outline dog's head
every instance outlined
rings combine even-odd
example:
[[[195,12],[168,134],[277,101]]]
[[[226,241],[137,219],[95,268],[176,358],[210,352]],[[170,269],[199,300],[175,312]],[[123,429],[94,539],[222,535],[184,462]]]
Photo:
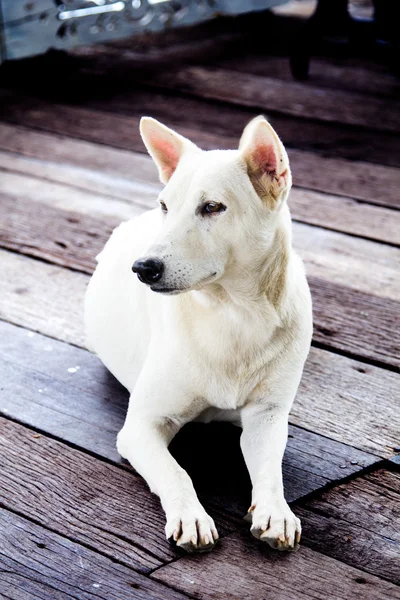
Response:
[[[153,291],[170,294],[201,289],[212,283],[222,284],[232,278],[259,269],[273,243],[277,220],[291,187],[291,177],[288,158],[282,143],[270,124],[262,117],[254,118],[244,130],[238,150],[220,151],[203,151],[190,141],[153,119],[145,117],[141,121],[141,133],[143,140],[159,171],[160,181],[166,185],[159,197],[163,226],[144,256],[135,261],[133,268],[140,280],[149,285]]]

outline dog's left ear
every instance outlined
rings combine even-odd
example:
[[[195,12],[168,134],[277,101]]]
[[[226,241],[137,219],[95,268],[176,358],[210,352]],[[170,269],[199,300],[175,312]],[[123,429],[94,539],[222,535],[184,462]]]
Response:
[[[154,119],[149,117],[143,117],[140,122],[140,132],[144,143],[149,153],[158,167],[160,180],[166,185],[177,167],[180,160],[184,153],[190,151],[201,151],[198,147],[187,139],[177,133]]]
[[[291,176],[288,157],[285,148],[275,131],[262,115],[252,120],[245,129],[240,140],[239,150],[246,165],[247,172],[255,190],[261,199],[265,200],[272,210],[287,198],[291,185]]]

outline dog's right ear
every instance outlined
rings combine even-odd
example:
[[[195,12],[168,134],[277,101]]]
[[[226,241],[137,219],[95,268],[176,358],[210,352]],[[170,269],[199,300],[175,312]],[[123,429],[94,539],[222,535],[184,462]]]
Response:
[[[165,184],[168,182],[175,170],[183,154],[188,151],[193,150],[200,151],[198,147],[187,139],[177,133],[154,119],[149,117],[142,117],[140,124],[140,132],[144,143],[150,155],[158,168],[160,181]]]

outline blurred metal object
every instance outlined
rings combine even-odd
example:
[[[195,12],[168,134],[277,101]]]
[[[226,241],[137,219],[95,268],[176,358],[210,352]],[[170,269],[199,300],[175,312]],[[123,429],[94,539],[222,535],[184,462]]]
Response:
[[[80,45],[86,45],[115,40],[148,31],[154,32],[176,27],[196,24],[213,18],[219,15],[235,15],[255,11],[261,11],[286,2],[288,0],[0,0],[0,61],[31,56],[43,53],[50,49],[64,50]]]

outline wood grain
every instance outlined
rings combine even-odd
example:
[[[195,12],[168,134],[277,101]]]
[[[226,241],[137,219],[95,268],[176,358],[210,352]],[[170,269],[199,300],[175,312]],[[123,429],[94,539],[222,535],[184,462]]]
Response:
[[[222,19],[209,23],[207,27],[202,26],[190,29],[190,33],[184,29],[166,32],[161,35],[154,34],[143,40],[132,38],[94,47],[78,48],[73,51],[74,55],[92,59],[92,64],[100,61],[104,72],[107,64],[116,63],[127,75],[138,68],[153,69],[172,62],[176,64],[195,64],[205,66],[209,64],[225,69],[263,76],[293,82],[288,55],[279,56],[266,52],[265,30],[274,28],[275,36],[280,38],[280,52],[287,54],[289,50],[287,41],[293,38],[293,31],[302,26],[297,22],[281,19],[272,21],[270,13],[263,13],[243,15],[234,20]],[[394,98],[398,98],[400,94],[400,86],[394,74],[383,64],[378,64],[374,61],[352,57],[348,56],[313,56],[310,66],[310,79],[302,84],[311,87],[323,87]],[[311,4],[315,6],[315,0],[309,2],[290,2],[300,11],[304,10],[304,5]],[[273,8],[285,11],[289,5]]]
[[[116,435],[124,423],[129,395],[106,370],[95,356],[85,351],[0,321],[0,367],[3,374],[3,382],[0,394],[2,414],[116,463],[121,462],[115,446]],[[250,494],[250,483],[240,449],[240,429],[226,424],[216,423],[209,426],[202,424],[190,424],[173,440],[172,449],[180,464],[189,471],[197,490],[207,495],[208,499],[226,506],[240,518],[247,511]],[[378,457],[296,427],[291,427],[284,463],[284,482],[288,501],[297,500],[307,494],[375,463]],[[206,429],[208,442],[205,447],[202,442]]]
[[[110,165],[105,170],[104,165],[110,152],[101,148],[96,154],[100,156],[96,168],[84,166],[84,160],[78,165],[27,157],[0,151],[0,169],[2,173],[0,189],[3,194],[26,200],[36,199],[67,210],[76,210],[80,212],[92,212],[94,205],[102,206],[104,214],[115,214],[123,218],[128,218],[148,208],[156,207],[156,199],[161,188],[158,182],[150,159],[136,153],[123,156],[111,157],[111,165],[118,163],[119,168],[112,172]],[[396,245],[400,244],[400,212],[387,210],[379,206],[372,206],[351,198],[330,195],[308,190],[293,188],[289,199],[289,203],[293,218],[299,221],[316,225],[330,229]],[[113,158],[126,160],[129,164],[124,177],[119,175],[125,166]]]
[[[304,373],[296,399],[293,405],[290,418],[291,422],[331,438],[380,455],[389,457],[393,455],[393,450],[399,443],[400,423],[397,419],[398,392],[400,376],[396,374],[328,352],[313,347],[306,362]]]
[[[395,75],[385,68],[381,71],[373,70],[372,62],[365,64],[352,64],[351,57],[335,57],[313,56],[310,66],[310,78],[302,84],[313,88],[322,88],[341,90],[375,96],[385,96],[393,100],[400,98],[400,87],[399,82]],[[227,70],[238,71],[255,75],[275,78],[284,81],[293,81],[293,77],[290,71],[290,63],[287,56],[261,55],[254,50],[244,54],[232,56],[227,53],[213,61],[213,65]],[[133,56],[131,51],[129,57]]]
[[[151,74],[151,78],[138,76],[138,81],[163,88],[169,88],[211,99],[289,115],[302,118],[309,118],[395,132],[400,129],[400,122],[396,103],[388,99],[380,99],[344,91],[306,86],[292,81],[283,82],[273,78],[232,71],[214,67],[189,66],[171,70],[165,70]]]
[[[329,276],[333,281],[345,284],[349,281],[357,281],[357,287],[364,291],[373,293],[377,289],[382,290],[393,299],[399,298],[399,291],[397,283],[397,268],[398,252],[344,236],[336,235],[318,228],[308,228],[302,225],[294,225],[295,245],[310,267],[313,275],[323,276],[329,268]],[[143,194],[142,202],[137,202],[137,197],[142,193],[141,180],[135,192],[135,181],[130,181],[128,191],[121,189],[116,179],[114,197],[104,196],[99,194],[103,178],[98,178],[93,187],[93,193],[79,192],[82,178],[81,170],[65,173],[60,177],[65,183],[68,178],[73,187],[73,194],[67,186],[53,184],[35,176],[33,167],[29,177],[8,172],[3,174],[1,185],[5,194],[18,198],[20,207],[23,198],[43,202],[53,207],[55,205],[66,210],[76,210],[80,212],[107,217],[112,215],[122,220],[130,217],[145,206],[151,207],[155,205],[155,197],[157,188],[152,186],[154,179],[150,178],[147,190],[151,189],[153,193]],[[377,262],[377,271],[365,268],[366,256]],[[372,230],[373,224],[372,213],[366,212],[369,225]],[[395,215],[394,226],[398,214],[388,210],[388,220]],[[90,172],[90,177],[96,179],[97,173]],[[41,165],[36,165],[36,170],[39,174]],[[48,170],[53,172],[53,164]],[[32,210],[27,205],[26,210]]]
[[[308,502],[296,511],[303,521],[303,541],[308,547],[346,563],[399,584],[400,574],[398,567],[400,559],[400,515],[398,509],[400,498],[400,473],[380,470],[349,482],[344,483]]]
[[[269,598],[276,600],[285,600],[291,595],[299,600],[318,599],[342,600],[346,598],[362,598],[366,600],[385,600],[389,597],[395,599],[400,597],[400,590],[397,586],[305,547],[296,553],[283,554],[270,551],[265,544],[255,541],[248,532],[233,534],[224,539],[220,546],[210,555],[186,558],[161,568],[151,575],[153,579],[166,583],[181,591],[186,591],[201,600],[214,600],[223,581],[225,595],[233,600]]]
[[[399,302],[377,295],[366,294],[360,291],[356,291],[346,286],[309,276],[308,280],[313,300],[313,318],[314,326],[313,341],[365,360],[373,361],[377,364],[392,366],[395,371],[400,373],[400,335],[398,335],[400,323]]]
[[[80,85],[68,85],[68,77],[61,85],[59,101],[54,100],[54,86],[49,99],[34,97],[37,92],[37,84],[30,96],[4,90],[0,94],[2,101],[2,121],[57,134],[103,144],[122,149],[144,151],[138,133],[139,118],[145,114],[150,115],[177,129],[205,149],[220,148],[235,148],[243,129],[252,118],[260,113],[260,109],[253,109],[230,105],[223,105],[224,120],[221,120],[221,103],[145,90],[135,85],[134,91],[113,89],[112,99],[104,87],[104,82],[95,84],[88,79]],[[389,133],[360,130],[332,123],[298,119],[273,113],[265,108],[264,113],[278,132],[287,147],[316,152],[327,157],[375,163],[400,167],[400,142],[398,136]],[[66,99],[75,94],[70,105]]]
[[[369,239],[388,243],[400,246],[400,211],[391,211],[378,206],[372,206],[350,198],[330,195],[308,190],[293,188],[289,200],[292,217],[297,221],[352,235],[360,236]]]
[[[118,223],[117,219],[103,220],[96,219],[91,216],[77,213],[72,211],[61,211],[41,203],[34,202],[28,203],[23,199],[3,195],[1,199],[1,212],[0,235],[2,246],[18,252],[43,259],[47,261],[91,274],[96,266],[95,258]]]
[[[2,598],[8,600],[88,600],[94,597],[105,600],[163,600],[167,598],[173,600],[183,600],[188,597],[153,581],[85,547],[52,532],[26,519],[2,509],[0,513],[0,533],[2,540],[0,552],[0,583]]]
[[[90,73],[103,76],[110,71],[110,66],[117,64],[117,76],[133,81],[137,80],[148,85],[160,85],[206,97],[246,106],[266,107],[270,110],[297,116],[365,126],[380,129],[386,128],[397,130],[399,122],[396,117],[389,117],[388,123],[381,111],[397,112],[393,97],[398,89],[395,78],[381,73],[375,84],[375,90],[382,80],[382,88],[389,84],[391,93],[380,97],[365,81],[372,78],[368,70],[353,69],[352,87],[349,83],[350,73],[343,76],[346,69],[325,64],[323,86],[318,86],[315,76],[306,83],[294,82],[290,74],[288,57],[284,59],[264,57],[264,69],[249,68],[248,62],[261,63],[260,51],[252,61],[247,52],[238,53],[223,47],[225,40],[233,47],[238,37],[234,35],[218,42],[214,39],[215,50],[208,44],[202,53],[198,43],[185,48],[177,44],[174,49],[169,45],[152,52],[135,52],[130,42],[124,42],[115,48],[103,45],[95,48],[84,48],[73,53],[87,63],[86,68]],[[169,56],[174,62],[174,70],[165,67]],[[357,90],[357,75],[360,80],[361,95]],[[267,29],[272,27],[268,16],[265,20]],[[243,67],[240,60],[244,55],[245,59]],[[345,80],[338,86],[338,80]]]
[[[72,57],[45,57],[2,66],[2,113],[0,127],[0,244],[12,251],[0,250],[0,316],[11,322],[0,322],[0,414],[0,444],[4,458],[0,472],[0,529],[4,543],[0,551],[0,595],[18,600],[84,598],[258,598],[400,598],[398,566],[400,478],[396,466],[400,427],[398,399],[400,359],[398,254],[400,150],[398,100],[399,87],[380,64],[368,68],[360,58],[338,63],[318,57],[309,83],[293,83],[282,58],[261,56],[267,40],[281,38],[283,48],[292,35],[279,35],[269,16],[255,15],[248,19],[229,19],[194,30],[169,32],[149,51],[149,39],[122,42],[118,48],[95,47]],[[224,537],[211,556],[182,559],[164,540],[164,518],[158,502],[141,479],[116,455],[115,437],[125,414],[127,394],[92,355],[83,349],[82,299],[94,258],[115,224],[153,205],[160,185],[137,132],[139,117],[148,113],[173,126],[204,148],[236,147],[242,128],[260,109],[265,111],[289,149],[295,184],[291,201],[295,245],[305,260],[314,298],[316,334],[293,411],[283,467],[286,496],[303,504],[295,508],[303,520],[304,542],[299,554],[276,555],[250,537],[241,518],[249,503],[250,484],[239,448],[239,430],[227,424],[193,424],[183,429],[170,446],[173,453],[192,476],[202,499]],[[380,464],[386,457],[385,468],[369,474],[360,471]],[[49,337],[17,327],[13,323],[46,333]],[[345,483],[329,488],[345,476]],[[363,359],[355,361],[336,352]]]
[[[147,572],[179,556],[164,537],[165,518],[157,497],[151,494],[143,480],[130,469],[111,465],[1,417],[0,426],[0,445],[3,458],[0,476],[1,483],[0,500],[5,508],[24,515],[61,535],[68,537],[129,567],[142,572]],[[220,510],[213,513],[222,536],[233,530],[241,522]]]
[[[55,265],[50,265],[43,262],[30,259],[25,256],[0,250],[0,275],[2,283],[2,292],[0,296],[0,318],[55,338],[83,347],[84,343],[83,326],[83,299],[89,276],[65,269]]]
[[[16,172],[50,179],[55,182],[66,183],[76,186],[79,176],[79,186],[89,191],[101,190],[102,195],[113,195],[117,193],[120,198],[130,199],[134,202],[140,204],[140,194],[154,194],[153,184],[160,188],[157,173],[151,160],[143,155],[145,149],[137,131],[132,129],[132,146],[137,152],[122,150],[103,145],[33,130],[0,122],[0,131],[1,167]],[[398,189],[400,171],[396,168],[364,162],[324,157],[319,154],[288,148],[295,185],[300,187],[358,199],[373,204],[400,208]],[[223,143],[222,147],[237,146],[240,134],[238,130],[236,141],[227,127],[226,142],[219,132],[215,133],[214,148]],[[198,129],[190,133],[202,144],[200,124]],[[207,147],[213,147],[210,132],[207,139]],[[181,123],[177,129],[183,132]],[[22,161],[23,157],[33,159]]]
[[[293,185],[330,194],[334,194],[367,202],[371,204],[399,209],[400,205],[398,190],[398,184],[400,172],[397,168],[359,161],[351,161],[340,158],[331,158],[312,153],[288,148],[294,184]]]

